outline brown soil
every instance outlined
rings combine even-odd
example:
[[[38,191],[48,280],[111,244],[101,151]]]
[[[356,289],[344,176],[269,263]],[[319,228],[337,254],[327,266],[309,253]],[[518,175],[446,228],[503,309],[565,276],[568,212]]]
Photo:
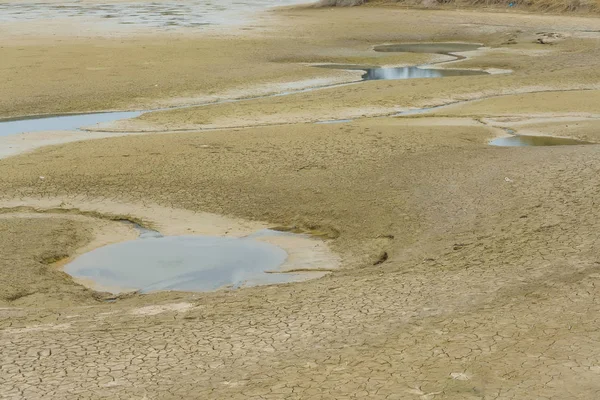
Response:
[[[65,306],[76,304],[95,304],[102,299],[101,295],[74,284],[70,277],[55,267],[78,250],[85,247],[106,228],[106,222],[86,220],[82,218],[49,216],[41,218],[36,215],[4,214],[0,215],[0,231],[2,235],[0,250],[3,256],[0,265],[0,284],[2,288],[0,304],[16,306],[41,305]],[[116,230],[112,230],[113,236]]]

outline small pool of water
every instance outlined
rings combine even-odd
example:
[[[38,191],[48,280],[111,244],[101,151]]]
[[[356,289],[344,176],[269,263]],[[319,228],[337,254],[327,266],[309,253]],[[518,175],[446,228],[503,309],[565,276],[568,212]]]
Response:
[[[296,280],[298,274],[282,273],[266,273],[266,271],[276,271],[286,261],[288,254],[280,247],[256,239],[273,233],[259,233],[244,238],[236,238],[201,236],[147,236],[141,239],[105,246],[84,254],[65,266],[64,271],[98,290],[116,293],[137,290],[143,293],[168,290],[193,291],[209,291],[229,286],[236,287],[287,282]]]
[[[101,123],[124,119],[134,118],[144,113],[140,111],[133,111],[131,112],[111,112],[82,114],[66,115],[47,117],[37,117],[11,120],[0,121],[0,136],[5,136],[27,132],[56,131],[65,131],[76,130],[82,127],[95,125]]]
[[[492,140],[489,144],[494,146],[513,147],[538,146],[552,146],[575,145],[583,145],[592,144],[592,143],[569,138],[565,138],[546,136],[537,136],[515,135],[516,136],[503,137]]]
[[[374,50],[378,52],[405,52],[420,53],[443,54],[471,51],[477,50],[483,46],[479,44],[467,43],[447,43],[423,43],[395,44],[374,46]]]
[[[366,72],[362,76],[363,81],[374,80],[398,80],[413,79],[436,78],[459,76],[489,75],[488,72],[480,70],[441,69],[428,68],[424,67],[406,67],[390,68],[368,67],[356,65],[330,64],[318,65],[317,67],[332,69],[359,70]]]

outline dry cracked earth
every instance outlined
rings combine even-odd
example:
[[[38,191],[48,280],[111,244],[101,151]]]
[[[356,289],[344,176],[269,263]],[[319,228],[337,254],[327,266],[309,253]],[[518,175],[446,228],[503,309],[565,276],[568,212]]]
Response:
[[[493,49],[460,62],[465,67],[512,69],[512,74],[430,80],[372,82],[274,98],[149,114],[127,126],[180,127],[188,131],[107,138],[57,145],[0,160],[0,396],[9,399],[418,399],[594,399],[600,396],[600,333],[598,289],[600,272],[600,145],[499,148],[487,144],[510,129],[520,133],[565,136],[599,144],[598,41],[592,34],[600,24],[594,17],[411,10],[372,7],[347,10],[286,10],[278,13],[279,24],[308,32],[300,39],[303,57],[323,58],[327,46],[348,46],[342,57],[366,57],[356,49],[388,41],[478,40]],[[209,212],[247,221],[256,221],[317,232],[342,259],[341,267],[323,278],[296,283],[202,293],[169,292],[118,296],[95,292],[72,281],[59,267],[86,248],[131,234],[116,219],[128,218],[161,230],[170,228],[159,215],[147,211],[153,205],[179,212]],[[386,115],[409,107],[452,104],[423,114],[392,118]],[[563,41],[541,45],[536,35],[551,27],[562,33]],[[71,108],[76,99],[50,105],[42,99],[38,109]],[[337,124],[315,124],[311,121],[346,116],[355,120]],[[118,87],[106,98],[125,96],[133,107],[141,103]],[[327,39],[315,27],[325,19],[334,20]],[[99,208],[116,202],[128,205],[127,212]],[[289,56],[284,49],[269,55],[264,63]],[[351,36],[340,26],[352,22],[358,24]],[[186,97],[177,83],[169,90]],[[424,28],[417,34],[409,32],[417,23]],[[75,98],[86,90],[75,83]],[[408,26],[391,30],[404,20]]]

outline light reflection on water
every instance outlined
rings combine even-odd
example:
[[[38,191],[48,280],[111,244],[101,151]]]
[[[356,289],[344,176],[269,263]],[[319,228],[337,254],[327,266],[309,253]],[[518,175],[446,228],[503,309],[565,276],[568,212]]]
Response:
[[[362,77],[365,80],[392,80],[413,79],[436,78],[460,76],[488,75],[488,73],[484,71],[476,70],[441,69],[431,69],[415,67],[405,67],[401,68],[378,68],[368,69]]]
[[[148,292],[168,290],[193,291],[209,291],[228,286],[236,287],[287,282],[297,279],[297,274],[264,273],[276,270],[287,260],[287,253],[280,247],[254,239],[258,236],[243,238],[233,238],[202,236],[179,236],[151,237],[105,246],[84,254],[65,266],[64,271],[74,277],[93,282],[92,286],[100,290],[116,293],[129,290]]]

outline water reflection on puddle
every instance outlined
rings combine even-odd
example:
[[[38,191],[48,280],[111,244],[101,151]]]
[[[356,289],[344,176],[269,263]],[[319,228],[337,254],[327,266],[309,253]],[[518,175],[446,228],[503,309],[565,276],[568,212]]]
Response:
[[[421,67],[408,67],[388,68],[370,67],[355,65],[331,64],[325,65],[318,65],[318,67],[331,69],[360,70],[366,72],[362,75],[362,79],[366,81],[371,80],[396,80],[413,79],[438,78],[456,76],[465,76],[488,75],[487,72],[480,70],[441,69],[437,69]]]
[[[135,290],[146,292],[169,290],[194,291],[209,291],[228,286],[238,287],[287,282],[297,280],[297,274],[265,273],[265,271],[276,271],[286,260],[288,253],[279,247],[256,239],[262,236],[273,236],[277,234],[271,232],[257,233],[245,238],[234,238],[203,236],[180,236],[152,237],[105,246],[84,254],[65,266],[65,272],[82,281],[90,283],[93,288],[114,293]]]
[[[516,136],[503,137],[492,140],[489,144],[494,146],[513,147],[538,146],[551,146],[574,145],[583,145],[592,144],[592,143],[569,138],[565,138],[546,136],[537,136],[515,135]]]
[[[414,67],[404,67],[402,68],[380,68],[368,69],[362,77],[365,80],[392,80],[411,79],[434,78],[457,76],[489,75],[484,71],[473,70],[441,69],[429,69]]]

